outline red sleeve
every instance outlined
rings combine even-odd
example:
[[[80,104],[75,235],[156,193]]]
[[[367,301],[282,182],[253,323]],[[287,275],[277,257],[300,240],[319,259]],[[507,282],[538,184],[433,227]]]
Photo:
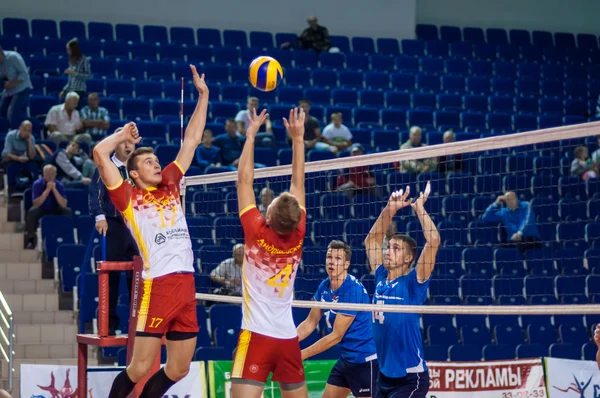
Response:
[[[176,187],[177,192],[179,192],[180,182],[184,174],[181,168],[178,163],[175,161],[168,165],[163,169],[161,173],[162,179],[162,184],[168,186],[172,186]]]
[[[296,230],[300,239],[303,241],[305,240],[306,228],[306,209],[303,207],[301,207],[302,214],[301,219],[298,225]]]
[[[111,199],[116,209],[121,212],[125,211],[129,205],[131,200],[133,187],[128,183],[123,180],[122,179],[120,184],[114,187],[107,187],[108,192]]]
[[[240,211],[240,219],[245,239],[254,239],[258,233],[266,223],[264,218],[256,206],[257,205],[252,205]]]

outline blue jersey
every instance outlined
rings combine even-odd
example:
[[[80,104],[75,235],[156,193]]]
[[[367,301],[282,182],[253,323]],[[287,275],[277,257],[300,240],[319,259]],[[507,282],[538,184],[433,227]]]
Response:
[[[420,314],[406,313],[375,312],[373,316],[374,330],[374,338],[377,350],[380,370],[385,376],[392,378],[404,377],[408,373],[416,373],[427,371],[427,367],[423,358],[422,337],[420,329]],[[388,272],[384,266],[379,266],[376,271],[376,286],[373,304],[410,305],[422,305],[426,299],[427,290],[429,280],[423,283],[418,283],[416,269],[411,270],[408,274],[401,276],[390,282],[387,281]]]
[[[363,363],[376,358],[376,352],[371,323],[371,314],[365,311],[333,310],[329,310],[324,313],[328,333],[332,332],[337,313],[355,317],[353,321],[347,330],[340,343],[341,347],[341,358],[350,363]],[[361,282],[352,275],[348,275],[346,279],[338,289],[332,291],[330,280],[326,279],[321,283],[314,297],[316,301],[329,302],[348,303],[369,304],[369,296]]]

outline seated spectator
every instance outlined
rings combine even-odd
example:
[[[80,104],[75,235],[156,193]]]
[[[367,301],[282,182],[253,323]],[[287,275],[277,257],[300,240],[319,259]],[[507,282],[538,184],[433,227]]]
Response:
[[[318,149],[317,145],[321,140],[321,132],[319,120],[314,117],[310,115],[310,107],[311,109],[310,101],[306,99],[299,100],[299,107],[304,111],[305,115],[305,123],[304,125],[305,129],[304,138],[305,146],[305,150],[308,151],[312,149]]]
[[[517,195],[513,192],[509,191],[497,198],[495,202],[490,205],[482,216],[482,221],[486,222],[495,223],[501,222],[505,229],[509,241],[506,246],[516,247],[524,254],[527,250],[541,247],[540,236],[535,220],[535,214],[529,203],[525,201],[519,201]],[[504,208],[500,207],[502,203],[506,204]]]
[[[85,142],[89,145],[91,142],[91,136],[86,133],[82,133],[83,127],[80,118],[79,111],[76,109],[80,98],[78,94],[74,92],[70,92],[66,96],[63,104],[53,106],[49,111],[45,120],[45,124],[50,134],[50,139],[56,143],[57,147],[64,141],[70,141],[74,139],[78,142]]]
[[[237,129],[236,133],[238,136],[239,137],[245,138],[246,134],[246,122],[242,121],[243,120],[238,120],[237,122],[236,120],[236,125]]]
[[[244,126],[246,129],[249,124],[249,119],[248,114],[254,111],[254,110],[258,111],[259,103],[259,99],[256,97],[248,97],[247,102],[247,109],[241,110],[236,114],[235,119],[236,122],[244,122]],[[265,127],[265,131],[271,133],[272,131],[272,125],[271,121],[267,118],[264,125]],[[245,133],[241,135],[245,135]]]
[[[45,165],[43,171],[43,176],[34,182],[32,188],[32,192],[33,206],[29,210],[26,216],[27,248],[34,248],[36,244],[36,230],[40,219],[46,215],[71,215],[72,211],[67,206],[67,201],[63,184],[56,179],[57,173],[56,167],[52,165]]]
[[[432,171],[436,169],[437,159],[419,159],[417,160],[411,160],[403,161],[400,165],[399,171],[414,173],[420,173]],[[428,146],[422,142],[422,128],[415,126],[411,127],[408,140],[400,146],[400,149],[408,149]]]
[[[69,57],[69,66],[63,73],[69,76],[67,83],[59,95],[59,99],[69,92],[76,92],[81,98],[86,94],[86,85],[87,81],[91,76],[91,70],[89,61],[86,56],[82,53],[78,39],[72,39],[67,44],[67,53]]]
[[[438,171],[441,173],[462,171],[462,165],[463,163],[462,154],[456,154],[454,155],[440,156],[438,159]],[[453,130],[449,130],[443,133],[443,143],[448,143],[455,142],[455,136]]]
[[[226,134],[222,134],[214,138],[214,144],[221,149],[221,163],[226,166],[237,167],[243,148],[245,139],[237,135],[237,125],[234,119],[230,119],[226,121],[225,126]]]
[[[258,209],[266,220],[266,215],[267,209],[273,200],[274,199],[274,195],[273,191],[269,188],[266,187],[261,190],[260,195],[260,203],[258,207]]]
[[[587,147],[583,146],[577,146],[574,151],[574,155],[575,159],[572,161],[570,170],[572,175],[580,178],[584,181],[597,178],[599,174],[598,168],[598,164],[593,162],[589,156],[589,152]]]
[[[591,157],[594,164],[600,165],[600,135],[598,135],[597,138],[598,149],[595,149],[597,150],[593,152]]]
[[[287,48],[294,47],[309,50],[313,50],[317,52],[329,51],[331,47],[331,42],[327,28],[318,24],[318,20],[316,16],[310,16],[307,21],[309,26],[301,34],[295,43],[283,43],[281,48]]]
[[[348,169],[344,170],[338,175],[336,183],[336,190],[347,195],[351,199],[358,194],[365,194],[379,196],[380,194],[373,175],[371,173],[368,166],[361,166],[357,167],[351,167]],[[354,144],[351,149],[350,153],[350,157],[363,155],[364,150],[361,144]]]
[[[22,122],[19,128],[11,131],[6,135],[4,147],[2,154],[2,164],[6,166],[7,174],[9,177],[8,185],[13,186],[17,184],[16,179],[23,176],[27,177],[30,184],[37,179],[39,172],[38,166],[35,161],[35,139],[32,134],[32,123],[27,120]]]
[[[95,142],[102,139],[105,137],[110,126],[110,116],[108,111],[106,108],[99,106],[100,102],[99,94],[95,93],[90,93],[88,96],[88,105],[81,109],[80,115],[83,126],[85,128],[84,133],[90,135]]]
[[[208,129],[204,131],[202,138],[202,144],[196,148],[196,157],[199,164],[203,164],[205,166],[211,165],[212,166],[220,166],[221,159],[220,148],[213,146],[213,132]]]
[[[244,256],[244,244],[236,244],[233,248],[233,254],[232,258],[227,259],[221,262],[210,274],[210,279],[223,287],[216,289],[214,293],[233,296],[242,296],[242,268]]]
[[[336,154],[340,151],[347,149],[352,145],[352,134],[348,128],[342,122],[342,113],[333,113],[331,116],[331,123],[325,127],[322,133],[322,141],[316,144],[316,149],[322,149],[329,150]]]
[[[66,149],[58,149],[53,155],[51,162],[56,168],[58,178],[66,187],[82,187],[87,186],[90,182],[96,167],[93,161],[89,157],[86,152],[81,149],[80,144],[74,140],[69,143]]]
[[[17,129],[22,120],[25,118],[24,113],[26,107],[33,88],[28,70],[22,57],[18,52],[4,50],[0,46],[0,78],[3,82],[3,89],[0,95],[0,118],[8,119],[10,129]]]

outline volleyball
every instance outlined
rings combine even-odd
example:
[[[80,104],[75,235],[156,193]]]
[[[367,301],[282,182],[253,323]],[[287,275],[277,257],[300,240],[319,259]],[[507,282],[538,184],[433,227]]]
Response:
[[[260,56],[252,61],[249,68],[249,80],[253,87],[261,91],[268,92],[274,90],[279,84],[283,78],[283,71],[279,62],[272,57],[264,56]]]

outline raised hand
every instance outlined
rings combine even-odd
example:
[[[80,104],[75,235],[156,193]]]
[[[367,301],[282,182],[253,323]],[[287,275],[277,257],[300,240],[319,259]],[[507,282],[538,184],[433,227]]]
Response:
[[[431,186],[429,181],[428,181],[424,192],[421,192],[418,199],[411,203],[411,207],[416,210],[423,207],[431,191]]]
[[[594,340],[598,347],[600,347],[600,324],[597,324],[595,329],[594,332]]]
[[[254,138],[261,126],[269,116],[265,108],[258,116],[255,109],[253,109],[252,112],[249,112],[248,115],[249,124],[246,130],[246,137]]]
[[[304,132],[305,114],[303,110],[297,108],[293,108],[290,112],[289,117],[289,121],[285,118],[283,118],[284,125],[289,134],[292,139],[297,138],[304,138]]]
[[[138,144],[141,140],[141,138],[138,131],[137,126],[134,122],[130,122],[124,125],[123,129],[117,134],[121,134],[122,138],[126,141],[133,145]]]
[[[405,191],[401,189],[392,193],[388,201],[388,206],[393,213],[394,213],[403,208],[411,204],[411,200],[409,198],[410,192],[410,188],[411,187],[407,186]]]
[[[203,74],[200,76],[197,71],[196,67],[190,63],[190,67],[193,75],[193,82],[200,95],[203,95],[208,94],[209,91],[205,81],[205,75]]]

